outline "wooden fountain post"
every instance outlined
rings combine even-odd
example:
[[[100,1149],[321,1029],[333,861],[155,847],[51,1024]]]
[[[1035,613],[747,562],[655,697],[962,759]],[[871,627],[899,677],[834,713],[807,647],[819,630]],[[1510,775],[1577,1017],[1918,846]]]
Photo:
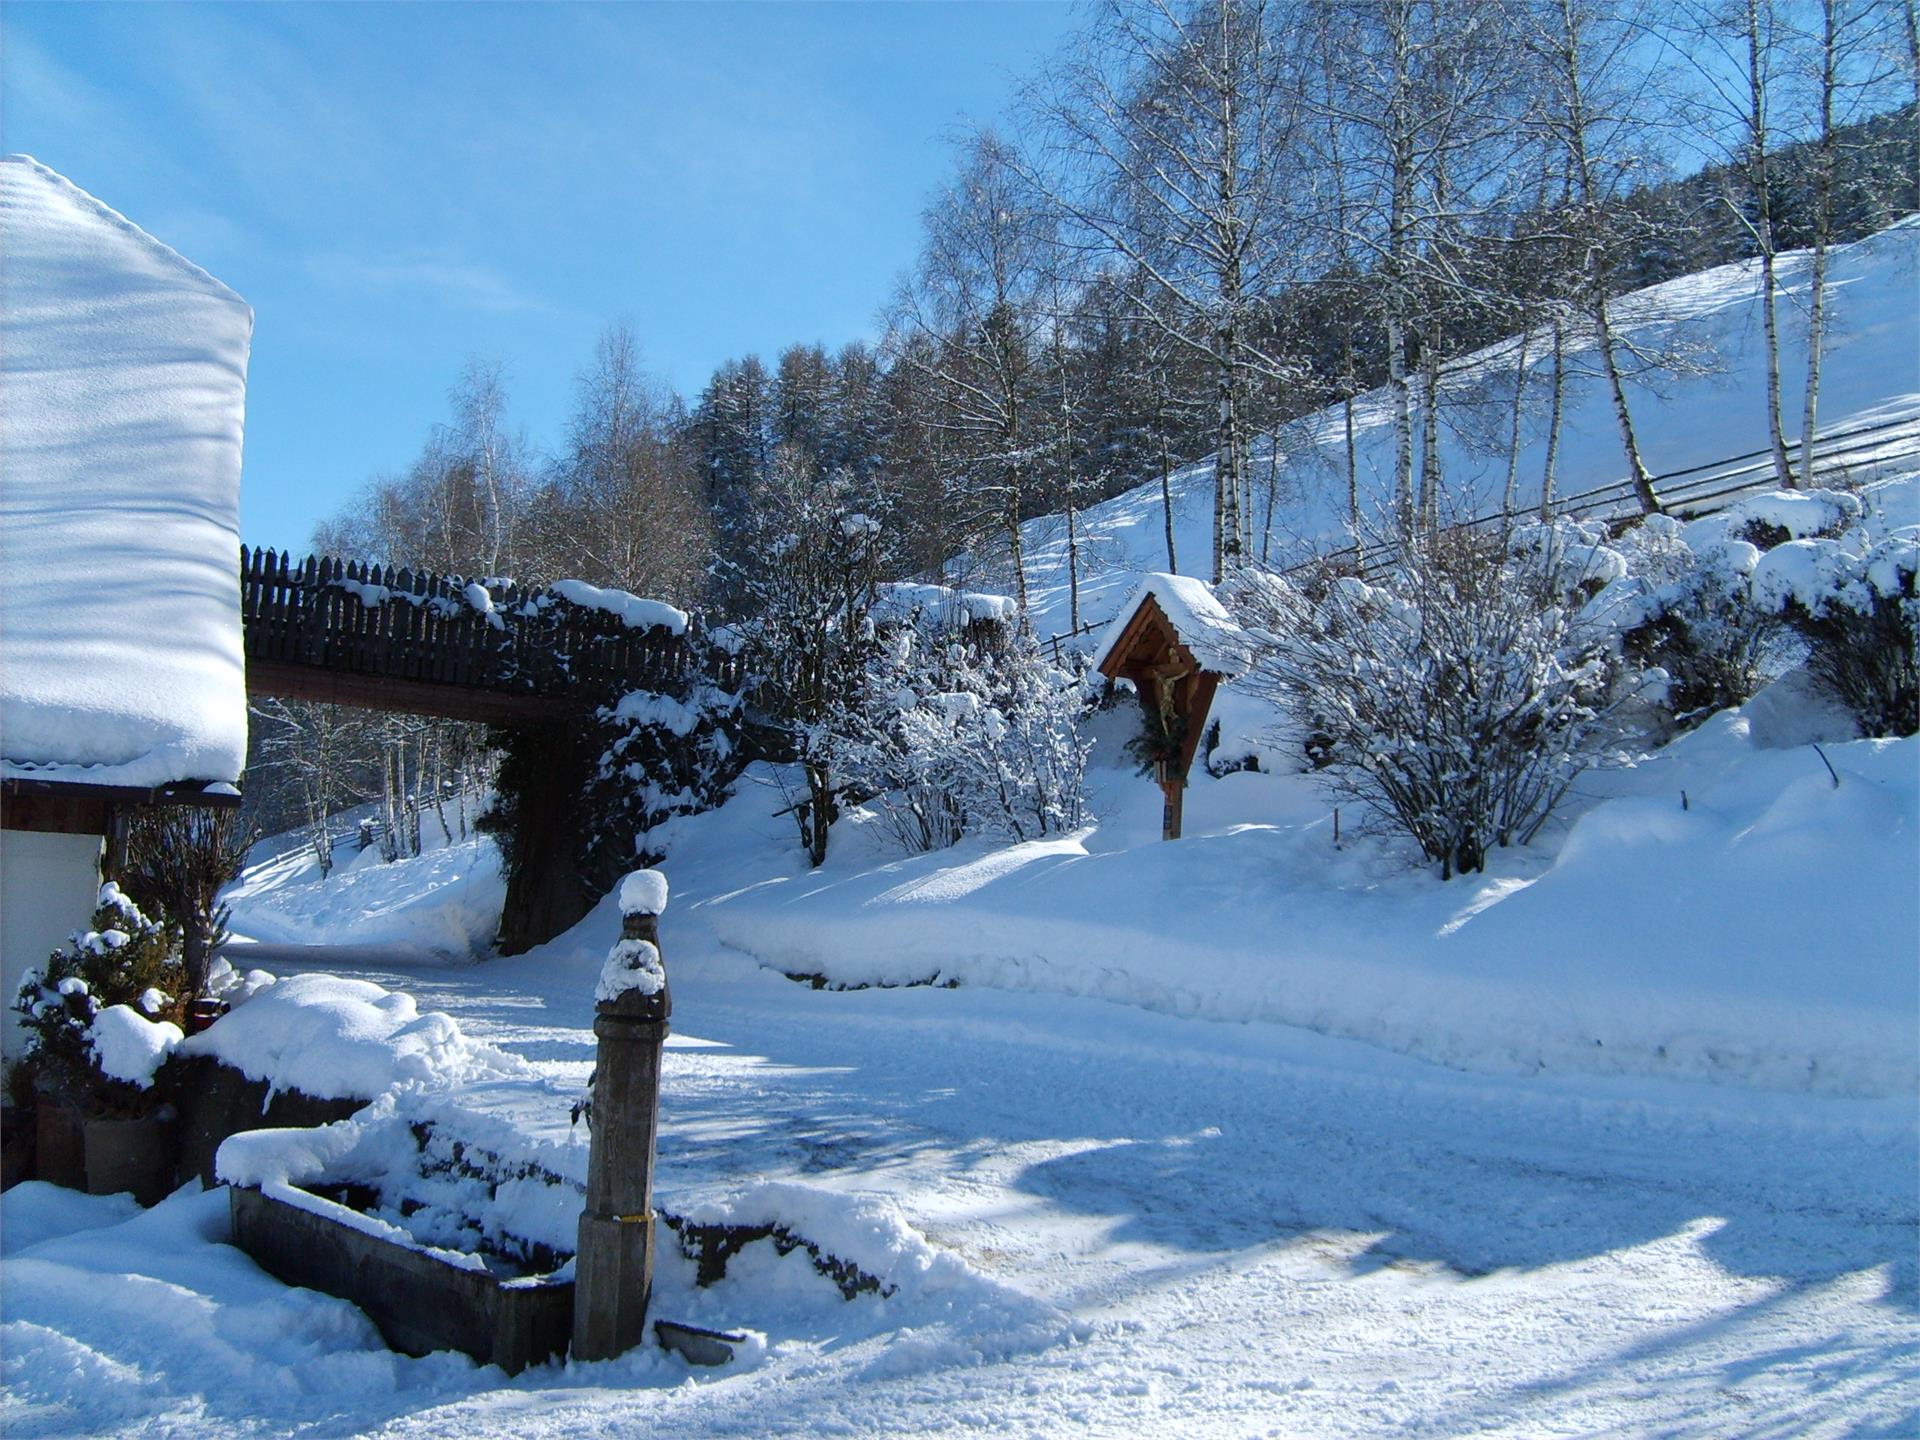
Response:
[[[656,990],[637,986],[600,1000],[596,1007],[597,1067],[592,1081],[590,1122],[592,1131],[585,1210],[579,1220],[572,1356],[581,1360],[602,1360],[624,1353],[644,1338],[653,1271],[654,1231],[651,1191],[658,1120],[661,1059],[671,1011],[670,997],[658,959],[658,908],[664,906],[664,881],[654,886],[622,886],[623,930],[614,955],[633,954],[636,942],[650,948],[660,978]]]

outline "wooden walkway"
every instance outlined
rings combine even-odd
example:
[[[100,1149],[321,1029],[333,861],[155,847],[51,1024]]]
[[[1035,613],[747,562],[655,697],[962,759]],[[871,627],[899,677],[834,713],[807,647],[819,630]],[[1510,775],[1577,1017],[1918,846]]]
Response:
[[[666,689],[700,662],[724,682],[730,661],[692,631],[678,633],[663,625],[635,629],[615,614],[500,581],[483,587],[484,598],[461,579],[311,556],[298,563],[282,552],[241,548],[242,602],[248,691],[256,694],[503,724],[555,722],[636,689]]]

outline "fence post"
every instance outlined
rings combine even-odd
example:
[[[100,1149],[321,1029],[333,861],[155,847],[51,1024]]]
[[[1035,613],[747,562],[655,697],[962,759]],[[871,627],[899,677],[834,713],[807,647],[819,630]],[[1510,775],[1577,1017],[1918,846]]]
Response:
[[[643,870],[628,877],[621,886],[622,936],[609,953],[596,994],[597,1065],[591,1084],[591,1143],[585,1208],[579,1221],[572,1356],[578,1360],[602,1360],[622,1354],[643,1339],[653,1274],[654,1228],[651,1199],[662,1053],[672,1006],[658,947],[658,918],[666,903],[667,885],[657,871]]]

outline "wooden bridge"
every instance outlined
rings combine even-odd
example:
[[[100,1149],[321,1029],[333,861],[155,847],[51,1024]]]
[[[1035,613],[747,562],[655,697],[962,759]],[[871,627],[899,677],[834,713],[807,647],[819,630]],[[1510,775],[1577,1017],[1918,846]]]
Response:
[[[310,556],[298,564],[283,552],[241,549],[242,608],[249,693],[500,724],[556,723],[638,688],[666,689],[698,666],[723,684],[735,662],[668,607],[633,602],[613,591],[527,589],[505,581],[482,582]],[[604,596],[611,608],[568,597]]]

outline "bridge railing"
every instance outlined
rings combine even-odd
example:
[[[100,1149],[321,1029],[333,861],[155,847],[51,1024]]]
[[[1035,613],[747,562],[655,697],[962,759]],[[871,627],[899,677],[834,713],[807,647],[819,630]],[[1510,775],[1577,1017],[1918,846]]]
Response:
[[[615,615],[505,581],[477,582],[478,592],[460,577],[311,556],[297,563],[285,552],[241,547],[241,573],[245,647],[249,660],[315,668],[352,675],[591,703],[640,688],[657,688],[683,677],[698,662],[724,684],[731,659],[696,633],[630,626]]]

